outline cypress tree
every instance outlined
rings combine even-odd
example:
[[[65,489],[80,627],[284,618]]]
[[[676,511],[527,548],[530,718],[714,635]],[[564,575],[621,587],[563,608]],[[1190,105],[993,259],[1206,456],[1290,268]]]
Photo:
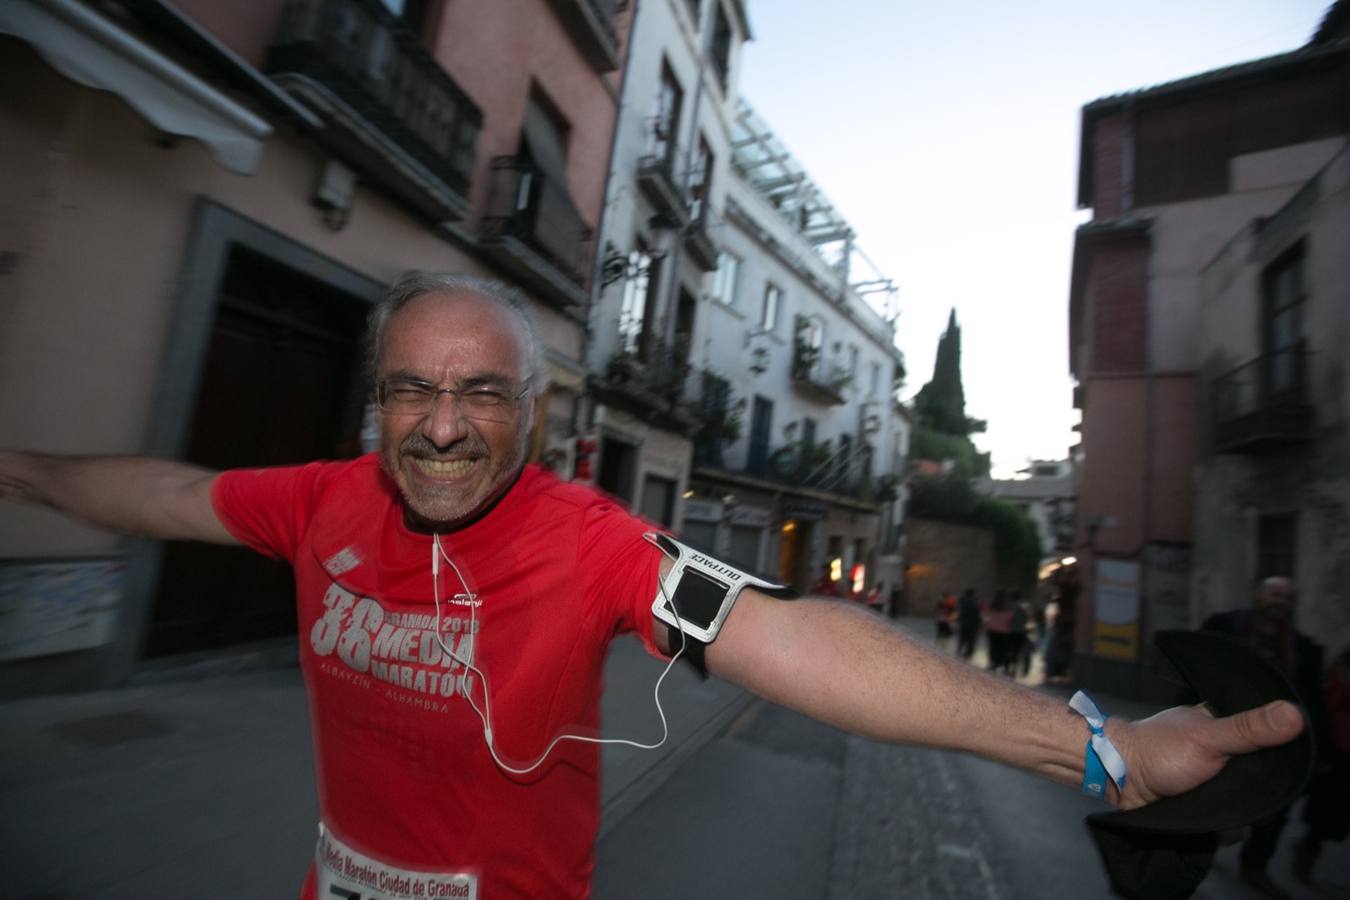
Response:
[[[965,413],[965,403],[961,372],[961,333],[954,307],[950,314],[947,328],[939,340],[932,378],[915,397],[915,415],[919,423],[937,432],[964,437],[984,429],[984,422],[968,419]]]

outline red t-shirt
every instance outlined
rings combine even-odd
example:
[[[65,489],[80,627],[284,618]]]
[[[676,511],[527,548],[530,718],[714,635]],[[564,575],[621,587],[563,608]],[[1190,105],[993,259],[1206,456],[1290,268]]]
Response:
[[[323,827],[355,858],[369,857],[400,871],[473,874],[480,898],[584,896],[588,893],[599,814],[599,747],[566,740],[529,776],[507,776],[490,758],[479,719],[462,694],[464,669],[435,641],[430,537],[407,530],[398,491],[370,455],[354,461],[223,473],[212,488],[216,513],[234,536],[258,551],[289,560],[295,568],[301,662],[308,689]],[[533,762],[559,732],[595,734],[599,727],[603,662],[610,637],[635,630],[653,653],[651,616],[660,552],[641,537],[653,527],[597,494],[529,466],[499,503],[475,523],[440,538],[477,600],[470,600],[449,564],[440,565],[440,638],[486,673],[495,746],[505,761],[518,768]],[[315,870],[312,864],[301,897],[315,898]],[[471,696],[483,706],[480,679],[469,673]]]

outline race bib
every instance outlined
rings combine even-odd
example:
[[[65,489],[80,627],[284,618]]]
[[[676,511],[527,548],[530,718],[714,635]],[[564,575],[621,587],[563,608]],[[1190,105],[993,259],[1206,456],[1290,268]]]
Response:
[[[436,873],[397,868],[353,850],[338,839],[321,822],[316,850],[316,876],[318,900],[439,900],[446,897],[455,900],[478,900],[478,876],[470,872]]]

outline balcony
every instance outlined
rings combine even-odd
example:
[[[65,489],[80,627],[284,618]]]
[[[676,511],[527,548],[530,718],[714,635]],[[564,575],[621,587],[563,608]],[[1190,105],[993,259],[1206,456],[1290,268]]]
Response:
[[[657,117],[647,121],[649,152],[639,159],[637,177],[639,189],[661,218],[674,227],[683,228],[689,223],[690,211],[688,202],[676,176],[675,167],[678,151],[672,131],[672,126],[665,118]]]
[[[710,272],[717,269],[719,257],[719,250],[709,234],[707,221],[709,217],[706,203],[699,201],[698,212],[686,228],[684,240],[684,247],[690,258],[703,272]]]
[[[502,156],[493,159],[491,169],[492,183],[487,215],[483,219],[479,240],[485,254],[543,300],[562,310],[586,306],[588,299],[586,274],[590,265],[591,229],[576,209],[565,186],[548,177],[525,156]]]
[[[1314,409],[1306,398],[1306,345],[1300,342],[1287,348],[1260,356],[1215,379],[1212,392],[1214,408],[1213,431],[1215,451],[1222,453],[1258,453],[1273,448],[1311,441],[1315,433]]]
[[[600,73],[611,72],[619,67],[619,44],[614,21],[619,0],[552,0],[552,5],[575,44],[590,64]]]
[[[827,405],[843,405],[846,401],[843,391],[852,381],[852,377],[842,368],[832,367],[826,372],[818,359],[818,350],[799,344],[795,347],[791,368],[792,385],[803,395],[819,403]]]
[[[818,443],[793,441],[769,450],[758,465],[748,465],[743,472],[727,472],[722,465],[720,453],[712,452],[714,447],[695,447],[695,466],[724,476],[731,475],[779,485],[791,490],[805,489],[853,499],[869,505],[893,501],[898,494],[899,479],[892,475],[872,476],[869,453],[856,447],[832,449],[830,442]]]
[[[669,345],[662,341],[653,341],[644,358],[636,353],[622,350],[610,358],[603,376],[593,377],[592,386],[594,394],[603,402],[621,408],[646,421],[687,436],[693,436],[701,421],[685,398],[685,386],[691,370],[687,361],[688,351],[684,340]]]
[[[482,112],[410,32],[402,27],[378,0],[287,0],[280,18],[277,37],[268,49],[265,70],[274,81],[314,111],[328,126],[316,134],[329,150],[358,169],[370,183],[381,185],[437,223],[462,219],[468,211],[467,197],[476,141],[483,119]]]

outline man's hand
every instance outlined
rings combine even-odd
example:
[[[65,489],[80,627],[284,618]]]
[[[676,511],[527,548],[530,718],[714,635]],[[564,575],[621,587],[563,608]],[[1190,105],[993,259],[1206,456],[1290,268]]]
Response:
[[[1126,787],[1118,802],[1121,809],[1132,809],[1164,797],[1183,793],[1214,777],[1232,756],[1286,743],[1298,735],[1306,725],[1300,710],[1288,701],[1277,701],[1226,718],[1215,718],[1202,707],[1176,707],[1136,722],[1107,719],[1107,734],[1125,759],[1127,768]]]

